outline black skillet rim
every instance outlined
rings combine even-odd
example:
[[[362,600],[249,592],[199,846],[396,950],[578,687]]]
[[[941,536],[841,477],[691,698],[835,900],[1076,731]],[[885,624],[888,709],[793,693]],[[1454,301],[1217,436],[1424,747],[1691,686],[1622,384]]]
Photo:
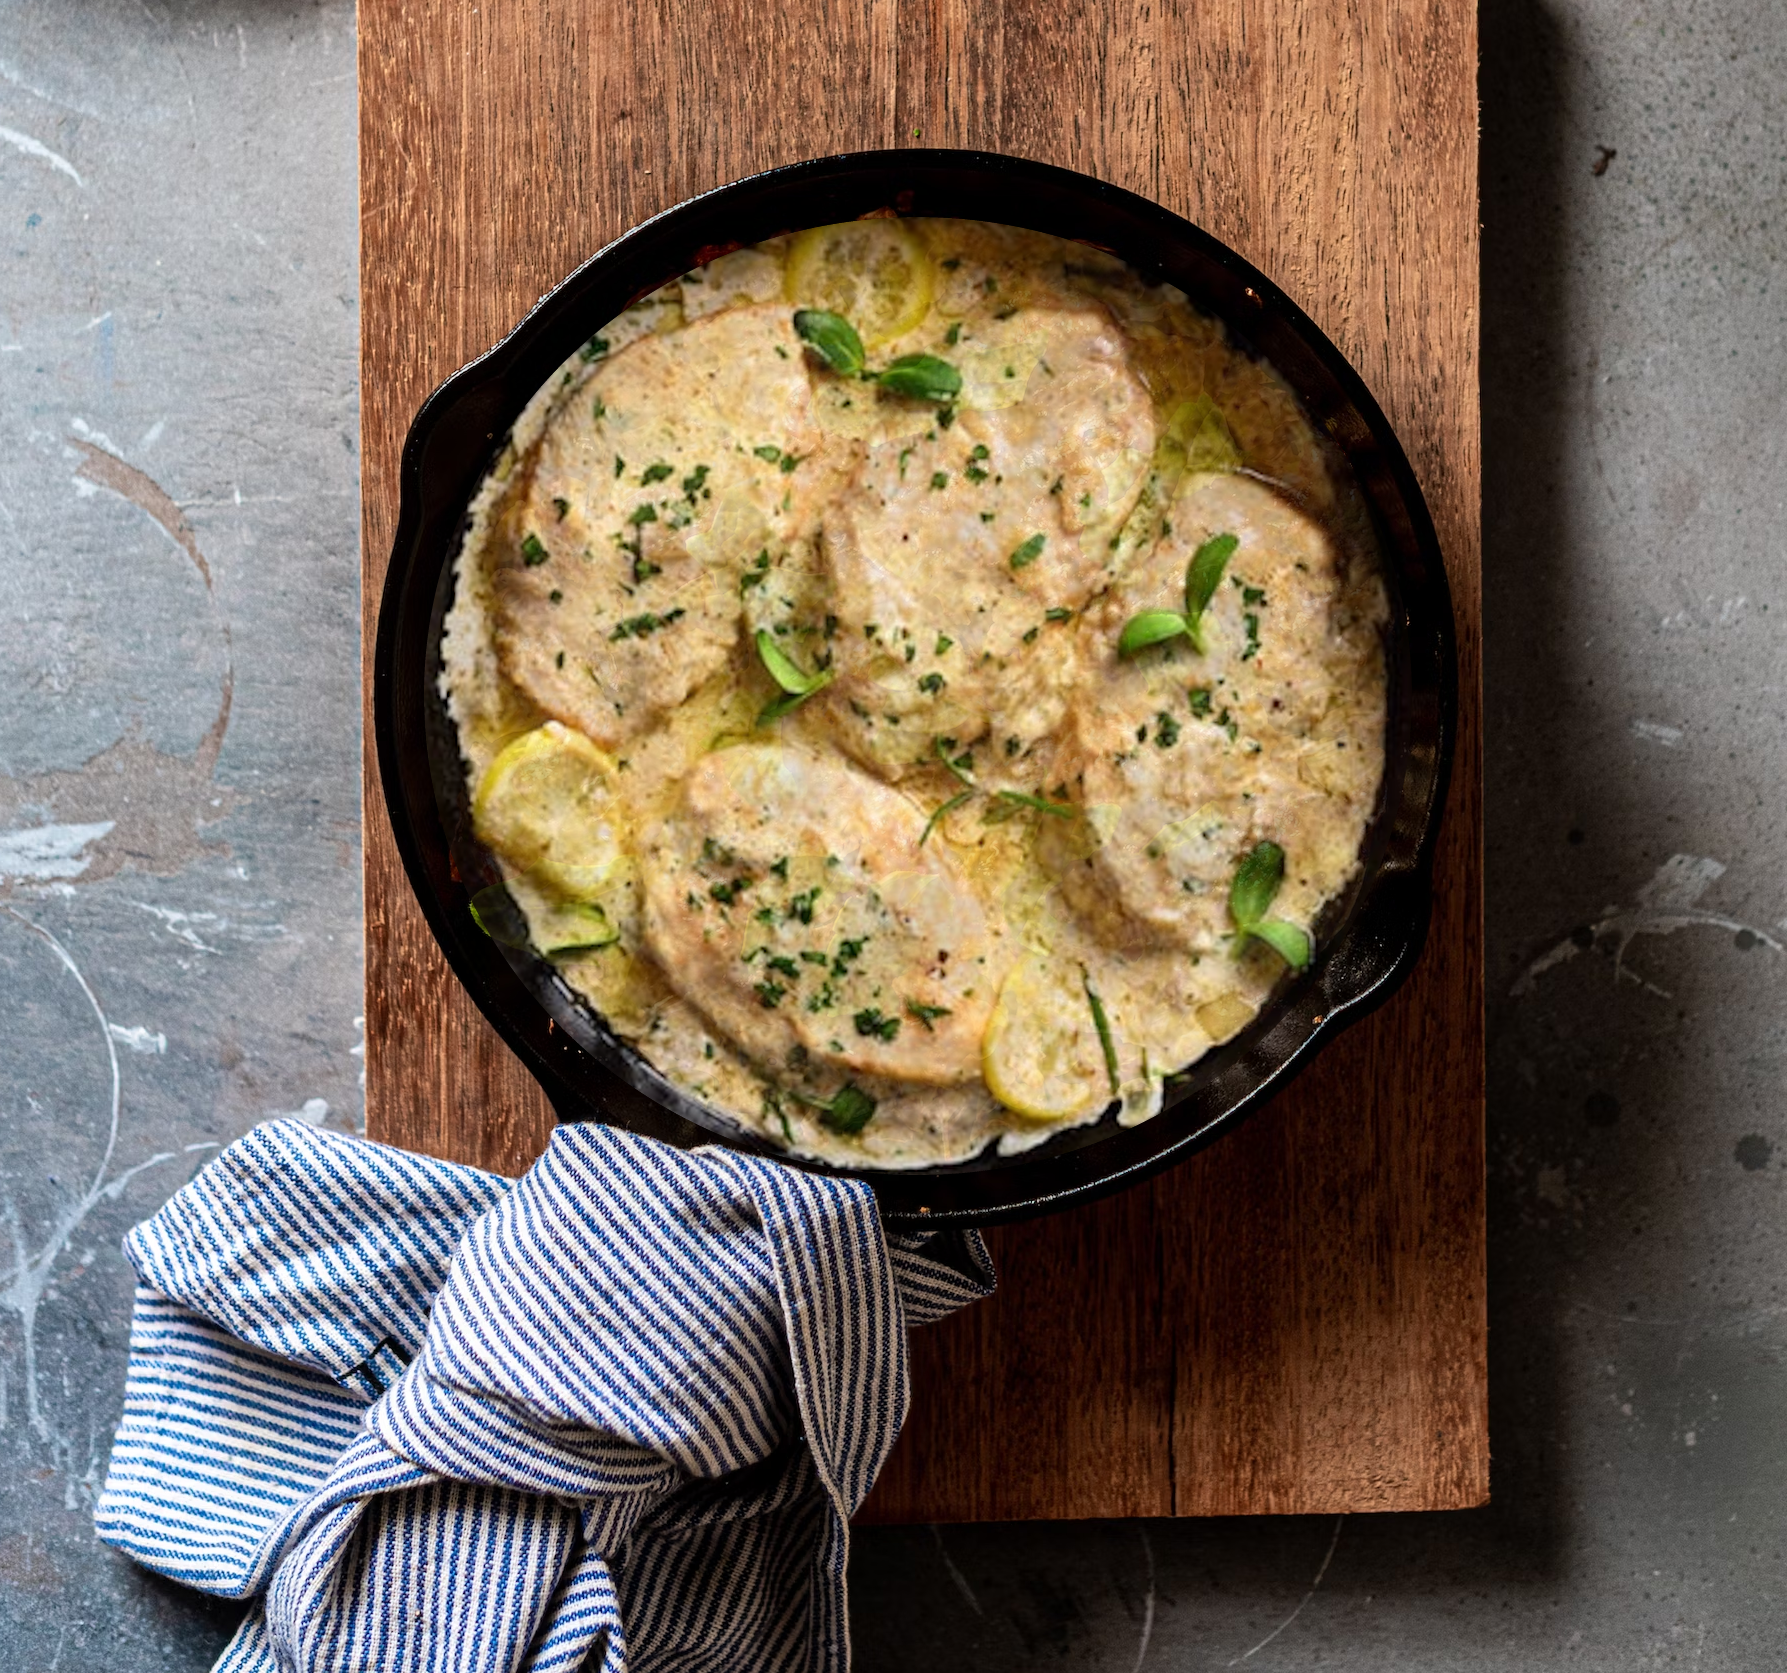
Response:
[[[1131,1185],[1216,1141],[1282,1088],[1327,1040],[1387,999],[1416,963],[1428,929],[1432,860],[1450,769],[1456,718],[1456,664],[1450,596],[1437,537],[1417,482],[1393,431],[1358,374],[1313,322],[1254,267],[1194,225],[1142,197],[1066,169],[993,153],[920,149],[843,154],[785,166],[720,187],[659,214],[605,247],[545,296],[500,343],[446,380],[417,412],[401,454],[399,519],[381,601],[373,666],[375,738],[383,793],[402,860],[432,933],[473,1000],[542,1086],[562,1120],[599,1119],[682,1146],[719,1142],[870,1182],[887,1223],[901,1225],[991,1224],[1051,1212]],[[448,834],[464,807],[453,734],[438,695],[439,636],[467,506],[524,406],[581,343],[633,300],[723,251],[790,230],[888,212],[999,221],[1112,249],[1151,281],[1170,280],[1283,375],[1350,466],[1375,522],[1392,603],[1386,640],[1391,693],[1384,788],[1354,889],[1327,913],[1312,968],[1285,983],[1247,1029],[1169,1083],[1166,1107],[1151,1120],[1124,1130],[1111,1119],[1066,1133],[1031,1152],[917,1171],[833,1169],[787,1157],[676,1091],[602,1029],[544,959],[500,948],[471,922],[468,895],[495,875],[462,833]]]

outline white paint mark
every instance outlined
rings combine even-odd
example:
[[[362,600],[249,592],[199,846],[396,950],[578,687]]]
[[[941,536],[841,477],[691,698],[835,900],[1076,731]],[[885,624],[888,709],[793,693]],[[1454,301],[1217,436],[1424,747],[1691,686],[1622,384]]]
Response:
[[[0,345],[0,353],[23,353],[26,345],[15,343],[13,344]]]
[[[1663,747],[1672,749],[1681,747],[1684,734],[1680,728],[1644,719],[1634,719],[1631,723],[1631,730],[1634,735],[1647,741],[1656,743]]]
[[[984,1617],[984,1611],[965,1576],[947,1552],[940,1527],[933,1523],[930,1528],[939,1557],[957,1590],[977,1615]]]
[[[23,154],[46,162],[54,169],[73,179],[78,186],[84,189],[84,180],[71,163],[31,136],[0,125],[0,140],[11,145]]]
[[[121,457],[123,451],[108,435],[89,426],[85,420],[77,415],[70,418],[70,428],[84,439],[111,452],[115,456]],[[73,458],[79,456],[74,449],[66,449],[63,456]],[[107,315],[91,323],[98,326]]]
[[[132,905],[160,919],[172,935],[198,951],[215,954],[221,951],[203,940],[194,925],[199,924],[217,925],[221,922],[215,913],[189,913],[175,909],[134,901]]]
[[[150,1055],[165,1055],[167,1044],[165,1033],[151,1031],[140,1025],[125,1028],[111,1023],[108,1028],[112,1038],[135,1052]]]
[[[165,431],[165,420],[158,420],[140,437],[135,450],[140,454],[150,449]]]
[[[1146,1561],[1147,1587],[1140,1641],[1136,1658],[1131,1673],[1139,1673],[1149,1649],[1155,1620],[1156,1602],[1156,1570],[1154,1556],[1145,1525],[1137,1524]]]
[[[112,311],[108,310],[107,312],[90,320],[83,330],[92,331],[112,318]]]
[[[1308,1590],[1291,1614],[1263,1639],[1243,1654],[1225,1664],[1231,1668],[1249,1659],[1272,1642],[1296,1620],[1316,1594],[1332,1559],[1346,1518],[1343,1514],[1337,1518],[1331,1541]]]
[[[8,1194],[0,1208],[11,1234],[13,1265],[0,1279],[0,1304],[19,1315],[24,1356],[26,1417],[33,1431],[57,1453],[57,1440],[39,1398],[35,1337],[36,1313],[49,1285],[52,1269],[86,1216],[103,1200],[116,1200],[131,1180],[144,1171],[174,1157],[174,1152],[159,1153],[113,1178],[108,1177],[118,1143],[121,1115],[121,1070],[115,1042],[118,1032],[108,1019],[94,991],[65,947],[52,933],[9,906],[0,903],[0,911],[42,941],[76,982],[99,1024],[110,1070],[109,1124],[104,1152],[87,1188],[79,1198],[68,1202],[36,1253],[29,1252],[15,1201]],[[89,1468],[79,1485],[96,1488],[98,1463],[91,1446]],[[62,1460],[72,1496],[75,1486],[71,1444],[63,1443],[68,1456]],[[0,1386],[0,1427],[5,1427],[6,1391]]]
[[[1697,1435],[1696,1431],[1690,1430],[1684,1434],[1684,1444],[1687,1448],[1691,1448],[1695,1447],[1697,1440]]]
[[[91,862],[92,856],[82,851],[114,830],[114,820],[84,824],[51,824],[0,833],[0,879],[12,880],[72,878],[81,874]]]
[[[1624,959],[1631,942],[1641,935],[1669,935],[1687,927],[1706,926],[1749,935],[1776,953],[1783,951],[1782,942],[1761,928],[1699,908],[1697,903],[1710,885],[1725,873],[1726,867],[1714,858],[1677,854],[1670,857],[1638,891],[1635,901],[1629,907],[1608,906],[1584,936],[1575,932],[1542,953],[1517,977],[1509,992],[1516,997],[1531,991],[1541,974],[1572,959],[1606,935],[1615,937],[1614,980],[1627,979],[1659,997],[1669,997],[1668,992],[1625,968]]]
[[[28,80],[18,66],[0,59],[0,79],[40,100],[83,115],[97,118],[101,113],[87,106],[73,103]]]

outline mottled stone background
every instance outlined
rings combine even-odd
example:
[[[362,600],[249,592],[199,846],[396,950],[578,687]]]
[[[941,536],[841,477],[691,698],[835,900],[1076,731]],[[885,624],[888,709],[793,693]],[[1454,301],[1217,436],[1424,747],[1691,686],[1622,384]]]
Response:
[[[1765,0],[1485,0],[1482,64],[1494,1507],[1468,1515],[881,1530],[858,1539],[853,1573],[859,1664],[866,1669],[1177,1668],[1763,1669],[1787,1640],[1787,1325],[1783,1089],[1787,842],[1782,830],[1787,342],[1787,31]],[[149,1578],[93,1541],[89,1517],[120,1399],[130,1279],[116,1244],[221,1143],[279,1110],[350,1129],[361,1123],[353,10],[328,0],[0,0],[0,946],[0,1664],[10,1670],[207,1668],[233,1612]]]

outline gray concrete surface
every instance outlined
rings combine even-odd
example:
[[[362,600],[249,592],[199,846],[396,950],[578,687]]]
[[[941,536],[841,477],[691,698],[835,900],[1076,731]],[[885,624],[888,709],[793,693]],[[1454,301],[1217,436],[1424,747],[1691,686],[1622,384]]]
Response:
[[[1494,1506],[1467,1515],[871,1531],[857,1541],[853,1572],[859,1667],[955,1669],[1763,1669],[1780,1664],[1787,1630],[1787,1239],[1783,1087],[1787,840],[1782,828],[1787,189],[1787,36],[1762,0],[1488,0],[1482,25]],[[92,1541],[89,1514],[118,1407],[130,1286],[116,1240],[222,1143],[274,1110],[359,1123],[354,174],[351,8],[280,0],[7,1],[0,11],[0,864],[0,1666],[205,1669],[233,1612],[145,1576]]]

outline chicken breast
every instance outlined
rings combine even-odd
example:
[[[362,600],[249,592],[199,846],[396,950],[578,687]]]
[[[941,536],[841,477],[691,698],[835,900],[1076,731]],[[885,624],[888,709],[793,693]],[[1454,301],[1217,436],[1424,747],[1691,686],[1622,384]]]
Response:
[[[612,748],[674,708],[722,666],[738,638],[742,580],[762,553],[775,554],[816,528],[820,511],[854,465],[855,446],[820,432],[813,419],[811,372],[784,305],[739,306],[692,322],[672,336],[645,336],[597,366],[546,430],[506,541],[493,554],[496,639],[504,673],[546,713]]]
[[[1274,911],[1304,923],[1351,872],[1376,793],[1382,760],[1381,589],[1352,583],[1327,532],[1268,486],[1243,474],[1201,474],[1186,478],[1170,508],[1167,531],[1081,623],[1078,648],[1087,679],[1068,716],[1056,768],[1085,817],[1044,833],[1043,855],[1075,908],[1113,946],[1210,950],[1232,931],[1227,892],[1241,859],[1262,839],[1275,840],[1287,855],[1286,879]],[[1207,650],[1200,655],[1184,637],[1121,659],[1116,648],[1124,623],[1146,609],[1183,609],[1186,566],[1203,541],[1227,532],[1239,540],[1202,622]]]
[[[1020,756],[1058,723],[1075,675],[1068,621],[1111,576],[1116,556],[1110,539],[1136,501],[1156,441],[1156,419],[1146,390],[1129,363],[1125,342],[1101,307],[1033,309],[985,326],[986,337],[961,341],[959,354],[971,375],[964,393],[988,404],[962,408],[953,424],[871,443],[856,480],[824,520],[819,551],[834,628],[835,683],[825,699],[835,735],[858,760],[894,777],[931,756],[940,735],[965,746],[992,733],[1003,758]]]
[[[777,745],[746,745],[709,753],[691,771],[675,812],[643,837],[642,862],[647,943],[674,988],[747,1057],[784,1081],[821,1088],[840,1070],[935,1086],[970,1081],[979,1074],[981,1036],[1004,973],[998,941],[976,896],[936,849],[920,847],[925,816],[907,797],[836,760]]]

